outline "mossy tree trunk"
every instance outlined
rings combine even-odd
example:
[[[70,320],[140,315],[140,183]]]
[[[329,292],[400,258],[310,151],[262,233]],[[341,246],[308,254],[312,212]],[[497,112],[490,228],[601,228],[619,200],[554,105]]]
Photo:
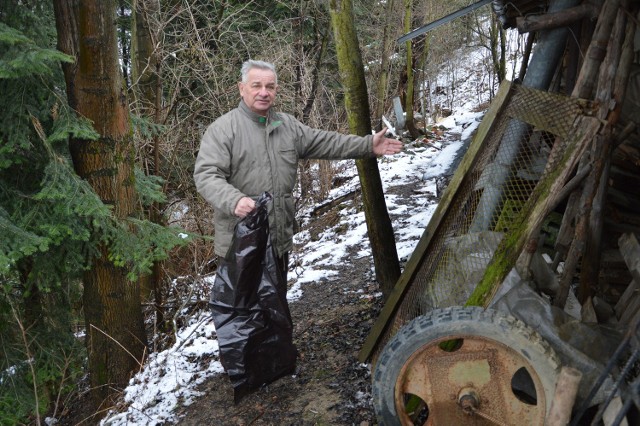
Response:
[[[415,90],[414,61],[412,40],[408,40],[406,43],[406,77],[405,112],[405,117],[407,129],[414,140],[422,136],[416,127],[414,116],[414,94]],[[408,34],[412,29],[412,12],[413,0],[405,0],[404,31]]]
[[[134,153],[127,97],[119,65],[116,37],[116,6],[113,0],[62,0],[54,2],[59,50],[76,58],[76,63],[63,66],[69,104],[79,114],[91,120],[101,137],[97,140],[70,140],[70,149],[74,167],[79,176],[87,180],[104,203],[110,205],[116,218],[123,219],[133,214],[136,204],[133,169]],[[109,404],[114,392],[126,385],[132,373],[138,370],[145,354],[146,339],[140,301],[139,283],[127,280],[127,269],[115,265],[109,257],[108,248],[103,244],[93,262],[92,269],[85,273],[83,297],[90,380],[95,405]]]
[[[371,122],[367,90],[362,59],[354,24],[352,2],[348,0],[330,0],[330,12],[341,79],[345,93],[345,104],[351,132],[360,135],[371,134]],[[377,278],[386,299],[400,275],[400,269],[393,231],[387,209],[376,158],[356,160],[362,191],[364,209]]]
[[[373,117],[377,120],[376,129],[381,130],[383,126],[382,123],[382,118],[385,108],[385,101],[387,93],[389,77],[389,58],[391,53],[392,31],[391,23],[392,22],[395,0],[387,0],[385,11],[386,20],[384,24],[383,33],[380,70],[375,90],[376,90],[375,107]]]

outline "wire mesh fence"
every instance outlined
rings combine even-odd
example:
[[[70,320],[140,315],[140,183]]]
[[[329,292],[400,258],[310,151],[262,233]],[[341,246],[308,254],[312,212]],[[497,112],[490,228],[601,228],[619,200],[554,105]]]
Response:
[[[453,179],[448,191],[453,191],[445,211],[434,216],[423,238],[429,241],[414,252],[411,262],[416,265],[400,297],[389,301],[395,306],[382,311],[388,313],[384,327],[380,327],[374,351],[380,351],[388,340],[408,321],[433,309],[464,304],[474,290],[502,239],[519,224],[516,219],[529,198],[546,168],[553,168],[562,154],[564,141],[570,133],[575,120],[584,110],[580,100],[556,94],[536,90],[509,83],[501,89],[499,104],[494,101],[475,138]],[[546,222],[554,220],[552,214]]]

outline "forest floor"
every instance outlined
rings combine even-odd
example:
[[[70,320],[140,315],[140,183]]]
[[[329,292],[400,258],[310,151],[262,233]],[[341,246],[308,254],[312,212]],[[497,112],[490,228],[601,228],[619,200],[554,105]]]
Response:
[[[179,425],[209,426],[290,425],[376,425],[375,414],[370,400],[371,388],[369,365],[358,363],[358,353],[383,304],[378,284],[373,277],[370,258],[359,258],[342,266],[340,271],[329,280],[305,284],[303,296],[289,304],[294,325],[293,339],[299,353],[296,374],[285,376],[245,397],[238,404],[234,404],[233,390],[226,373],[212,376],[197,389],[202,394],[192,404],[178,409]],[[98,424],[99,420],[87,408],[86,398],[80,395],[58,425],[73,426]],[[321,217],[311,226],[323,226]]]
[[[359,258],[343,266],[337,275],[328,280],[305,284],[303,296],[289,304],[294,325],[293,339],[299,353],[296,374],[285,376],[244,397],[238,404],[234,404],[233,390],[227,374],[218,374],[211,377],[197,389],[201,394],[191,405],[179,407],[177,416],[179,425],[207,426],[292,425],[350,425],[363,426],[376,424],[374,411],[370,399],[371,392],[370,365],[357,362],[358,353],[383,304],[380,294],[378,284],[373,277],[370,258]],[[99,424],[95,414],[87,411],[87,400],[81,394],[58,424],[62,426],[75,426]],[[320,226],[321,219],[313,226]]]
[[[247,396],[235,405],[233,401],[233,391],[227,376],[223,374],[211,378],[200,390],[205,394],[191,405],[181,409],[180,425],[367,425],[375,424],[373,408],[369,398],[371,387],[369,367],[358,362],[357,355],[381,307],[381,298],[362,297],[380,292],[377,283],[371,279],[369,259],[360,259],[344,267],[336,280],[305,284],[304,296],[290,305],[294,326],[294,341],[299,353],[296,374],[284,377]]]

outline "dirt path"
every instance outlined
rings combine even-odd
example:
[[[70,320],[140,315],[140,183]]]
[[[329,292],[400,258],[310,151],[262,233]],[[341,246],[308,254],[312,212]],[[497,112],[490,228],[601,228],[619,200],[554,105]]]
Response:
[[[375,425],[373,409],[370,402],[370,376],[368,366],[358,363],[357,354],[375,319],[381,306],[381,298],[369,296],[378,292],[378,286],[371,275],[370,259],[357,259],[342,270],[335,280],[304,284],[304,294],[300,299],[290,304],[294,325],[294,341],[300,354],[298,361],[298,374],[284,377],[248,396],[237,405],[233,404],[233,392],[227,377],[223,375],[212,378],[200,389],[205,394],[191,405],[182,409],[180,425]]]

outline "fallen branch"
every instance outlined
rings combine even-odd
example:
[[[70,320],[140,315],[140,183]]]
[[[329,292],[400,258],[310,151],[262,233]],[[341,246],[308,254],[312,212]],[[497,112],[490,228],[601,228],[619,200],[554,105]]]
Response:
[[[312,217],[321,215],[322,214],[345,201],[349,199],[353,199],[353,198],[361,193],[360,189],[356,189],[352,191],[336,198],[332,200],[326,202],[314,208],[310,214]]]

